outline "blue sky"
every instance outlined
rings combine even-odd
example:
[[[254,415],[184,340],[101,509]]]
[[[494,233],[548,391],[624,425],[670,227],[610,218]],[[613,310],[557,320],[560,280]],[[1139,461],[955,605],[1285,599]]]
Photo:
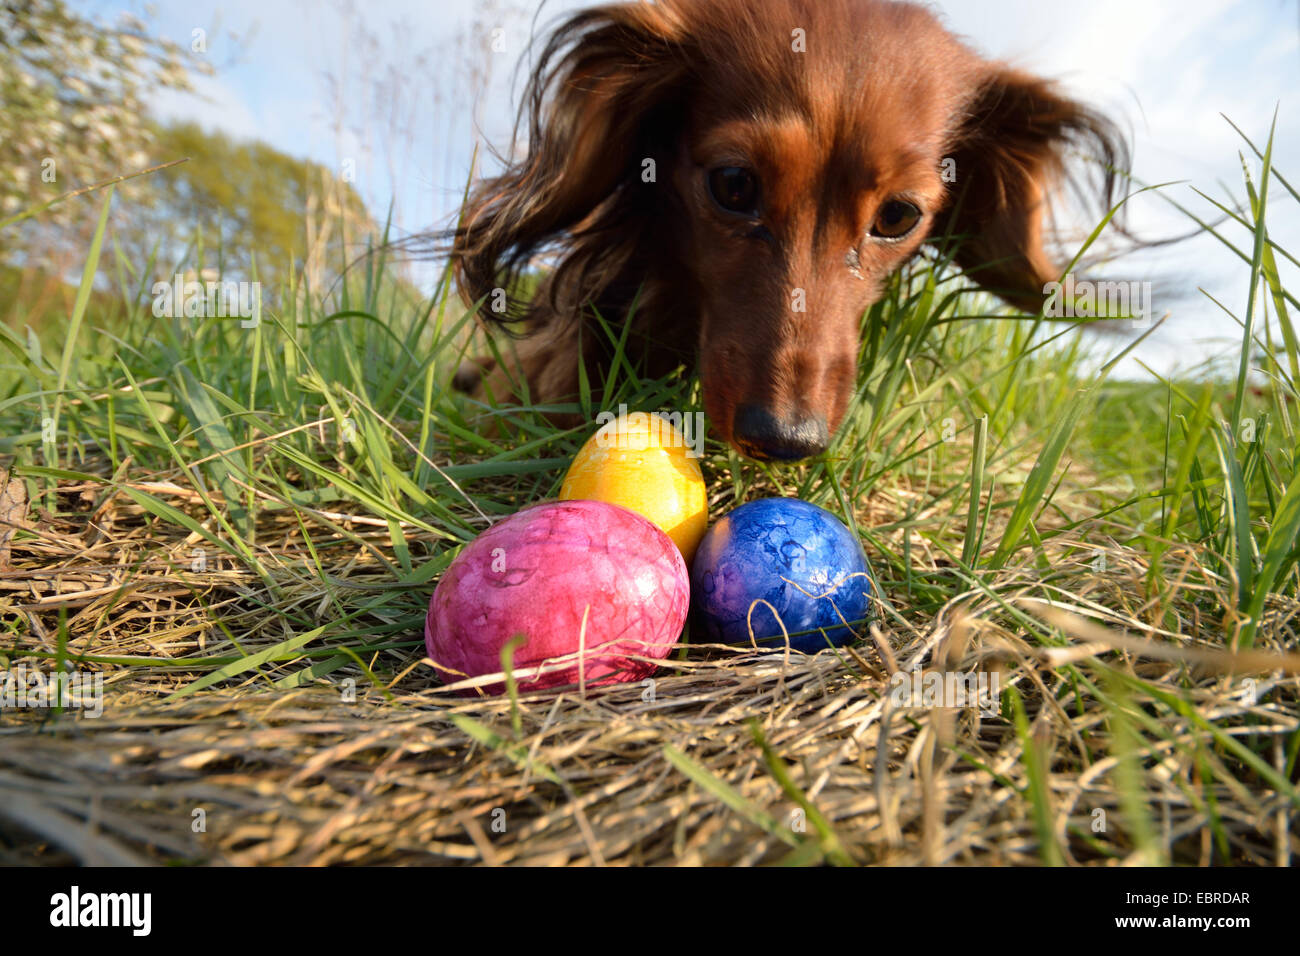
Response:
[[[153,107],[162,116],[190,118],[233,137],[264,139],[284,151],[335,166],[350,159],[362,194],[381,217],[392,201],[399,230],[412,231],[447,222],[469,173],[477,131],[493,146],[506,147],[514,109],[510,79],[532,30],[537,5],[519,0],[371,0],[363,3],[293,0],[157,0],[149,17],[138,2],[124,6],[188,49],[195,29],[203,29],[216,76],[200,81],[199,97],[159,94]],[[1262,146],[1275,109],[1279,111],[1274,163],[1294,183],[1300,183],[1300,0],[950,0],[933,4],[952,29],[985,54],[1049,76],[1126,123],[1133,135],[1137,179],[1151,183],[1185,181],[1162,192],[1208,218],[1213,213],[1192,187],[1221,199],[1244,196],[1239,152],[1246,146],[1220,114],[1226,114]],[[1172,312],[1171,322],[1140,348],[1139,358],[1163,373],[1224,350],[1224,339],[1240,338],[1237,325],[1195,289],[1202,287],[1239,315],[1244,313],[1248,276],[1233,255],[1208,236],[1169,249],[1128,257],[1107,267],[1107,277],[1155,281],[1154,310]],[[1157,196],[1145,195],[1130,204],[1131,224],[1143,235],[1158,237],[1185,232],[1189,224]],[[1300,209],[1275,182],[1270,205],[1270,236],[1300,256]],[[467,93],[470,70],[488,71],[487,94],[476,104]],[[109,20],[125,5],[81,0],[75,6]],[[550,0],[539,17],[542,24],[585,2]],[[1291,286],[1300,289],[1300,270],[1290,270]],[[1242,231],[1229,229],[1240,245],[1248,245]],[[1142,374],[1131,360],[1124,373]]]

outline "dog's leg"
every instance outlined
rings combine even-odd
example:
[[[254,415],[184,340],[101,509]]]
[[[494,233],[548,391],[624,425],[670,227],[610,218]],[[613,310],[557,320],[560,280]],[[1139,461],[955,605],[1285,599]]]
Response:
[[[455,390],[472,396],[481,397],[479,393],[480,387],[486,376],[490,375],[495,369],[497,364],[496,360],[490,356],[483,355],[470,358],[462,362],[453,376],[452,385]]]
[[[500,342],[500,360],[492,356],[478,356],[464,361],[453,377],[453,387],[481,401],[492,401],[499,405],[510,404],[552,405],[578,401],[579,396],[579,365],[585,351],[589,380],[595,390],[603,380],[603,375],[592,355],[595,351],[585,340],[580,352],[578,328],[575,323],[549,325],[522,339],[505,339]],[[568,413],[547,413],[547,418],[560,427],[572,427],[580,422],[580,415]]]

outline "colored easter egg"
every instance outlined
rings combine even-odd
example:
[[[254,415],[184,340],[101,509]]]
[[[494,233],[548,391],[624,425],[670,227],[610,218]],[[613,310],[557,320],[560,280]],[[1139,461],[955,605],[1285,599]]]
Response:
[[[601,501],[571,501],[534,505],[498,522],[465,547],[442,576],[431,601],[425,631],[427,650],[446,682],[502,672],[500,649],[518,634],[525,638],[512,657],[514,671],[567,657],[566,667],[531,678],[519,678],[520,689],[534,689],[581,682],[591,685],[640,679],[656,669],[655,660],[666,656],[680,636],[689,607],[689,581],[682,555],[664,532],[636,513]],[[484,689],[500,693],[503,683]]]
[[[636,412],[622,415],[602,426],[580,449],[566,475],[559,496],[561,500],[597,500],[615,504],[641,514],[668,534],[689,564],[707,527],[707,492],[701,470],[683,433],[662,415]]]
[[[852,625],[869,617],[871,588],[866,557],[856,536],[831,512],[798,499],[771,498],[752,501],[736,508],[710,527],[697,552],[691,574],[692,600],[706,640],[719,643],[750,643],[750,628],[759,647],[784,647],[783,623],[793,649],[811,653],[831,645],[840,646],[856,637]]]

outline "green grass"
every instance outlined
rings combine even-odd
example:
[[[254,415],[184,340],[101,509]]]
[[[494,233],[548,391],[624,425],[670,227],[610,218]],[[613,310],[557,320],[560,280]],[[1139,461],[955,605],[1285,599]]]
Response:
[[[1156,756],[1174,751],[1196,766],[1186,800],[1210,821],[1214,862],[1250,859],[1222,824],[1221,803],[1267,790],[1298,811],[1294,780],[1300,721],[1294,676],[1273,684],[1274,730],[1246,733],[1206,715],[1204,675],[1180,667],[1150,675],[1129,656],[1082,657],[1037,676],[1032,657],[1076,638],[1036,615],[1026,596],[1048,596],[1117,628],[1227,649],[1296,650],[1293,619],[1300,599],[1300,444],[1295,433],[1300,352],[1276,258],[1295,259],[1267,239],[1269,196],[1298,193],[1272,169],[1270,148],[1250,145],[1260,161],[1236,216],[1211,230],[1240,256],[1253,281],[1248,302],[1222,305],[1242,333],[1235,374],[1110,382],[1075,327],[996,312],[996,302],[961,290],[961,278],[940,258],[912,263],[865,316],[858,392],[832,449],[811,464],[780,468],[750,462],[712,441],[703,460],[713,518],[739,502],[767,494],[796,495],[840,513],[863,538],[880,584],[883,629],[897,636],[950,627],[955,608],[978,605],[980,622],[1011,640],[1018,665],[998,746],[1019,747],[1019,764],[994,768],[970,740],[946,738],[948,759],[988,772],[1030,819],[1040,863],[1062,863],[1067,840],[1079,855],[1170,862],[1176,855],[1144,810]],[[393,694],[434,685],[422,658],[421,626],[430,591],[459,548],[496,518],[556,493],[568,460],[587,437],[601,408],[700,410],[699,386],[687,376],[643,380],[611,328],[618,356],[608,382],[586,383],[577,410],[592,426],[558,431],[535,408],[479,406],[449,388],[452,372],[478,341],[446,275],[431,298],[416,297],[379,250],[328,289],[280,288],[251,329],[235,319],[155,318],[140,293],[156,264],[123,262],[100,220],[59,350],[0,324],[0,463],[26,484],[32,510],[12,536],[16,555],[34,567],[58,550],[72,528],[85,533],[91,514],[115,516],[104,536],[137,556],[139,572],[170,582],[189,611],[177,621],[132,612],[131,581],[45,638],[49,616],[0,591],[0,655],[101,667],[143,694],[141,707],[224,691],[300,694],[350,676],[372,707],[395,706]],[[740,724],[750,771],[731,777],[664,737],[656,772],[674,773],[775,840],[795,862],[864,860],[864,838],[818,807],[816,791],[764,728]],[[556,759],[524,746],[536,704],[520,698],[513,677],[501,721],[452,715],[464,737],[575,794]],[[1053,780],[1108,758],[1126,836],[1102,841],[1077,819],[1060,826]],[[794,838],[776,812],[737,788],[752,772],[801,809],[813,835]],[[1106,729],[1054,753],[1043,734],[1056,711]],[[876,652],[865,642],[837,674],[868,681]],[[96,275],[121,299],[118,318],[97,313]]]

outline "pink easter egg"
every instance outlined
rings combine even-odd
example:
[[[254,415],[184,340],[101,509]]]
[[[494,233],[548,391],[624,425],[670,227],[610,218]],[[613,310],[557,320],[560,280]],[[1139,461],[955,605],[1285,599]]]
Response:
[[[527,638],[514,652],[514,671],[567,657],[563,668],[518,681],[521,690],[579,683],[580,673],[587,686],[640,679],[653,672],[679,638],[690,605],[687,568],[677,547],[663,531],[633,511],[602,502],[574,499],[531,506],[495,524],[467,546],[445,572],[432,597],[425,630],[426,648],[446,682],[501,672],[500,649],[517,634]],[[505,688],[500,682],[483,690],[497,694]]]

